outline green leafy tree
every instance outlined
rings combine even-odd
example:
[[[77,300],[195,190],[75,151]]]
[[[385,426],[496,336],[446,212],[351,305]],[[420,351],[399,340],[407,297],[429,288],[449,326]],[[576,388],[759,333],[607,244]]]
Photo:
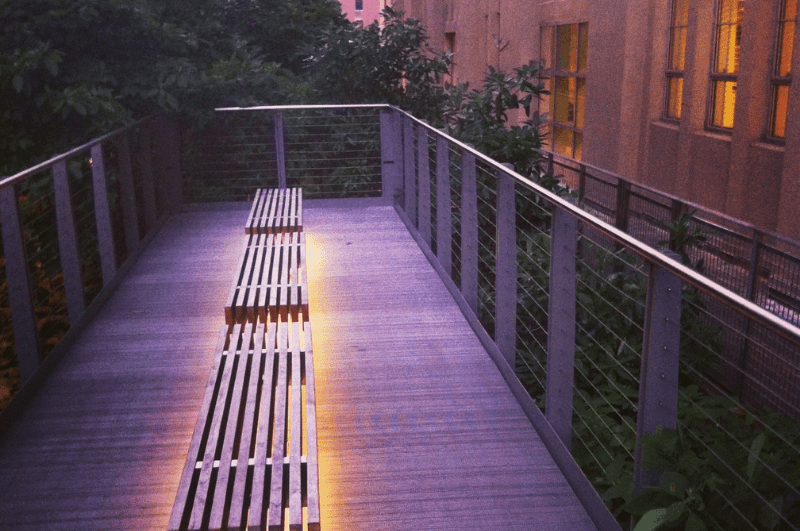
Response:
[[[196,118],[220,106],[278,103],[308,99],[311,94],[305,83],[296,77],[307,49],[323,27],[344,23],[337,3],[325,0],[188,0],[180,3],[163,0],[0,0],[0,24],[10,30],[0,33],[0,149],[2,174],[12,173],[127,122],[157,112],[181,113]]]
[[[316,93],[316,99],[330,103],[387,103],[399,106],[417,116],[435,123],[441,120],[447,98],[446,92],[441,82],[450,65],[450,55],[435,54],[427,45],[427,36],[420,22],[412,19],[405,19],[402,12],[387,7],[383,13],[384,23],[383,28],[376,22],[364,28],[354,24],[330,26],[309,51],[306,66],[306,73]]]

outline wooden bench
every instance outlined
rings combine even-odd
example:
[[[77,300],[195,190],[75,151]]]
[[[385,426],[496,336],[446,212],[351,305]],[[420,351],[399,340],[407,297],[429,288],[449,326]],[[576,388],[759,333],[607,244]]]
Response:
[[[283,530],[288,522],[290,530],[319,531],[320,513],[313,358],[308,309],[305,251],[305,236],[302,232],[301,190],[286,191],[258,190],[248,222],[248,236],[225,308],[226,324],[221,330],[211,372],[169,523],[170,531],[203,530]]]
[[[302,216],[302,188],[287,188],[285,189],[257,189],[255,196],[246,224],[246,233],[251,234],[269,234],[299,231],[303,231]]]
[[[305,246],[305,234],[300,232],[292,232],[283,234],[253,234],[247,237],[247,242],[238,264],[235,277],[225,305],[225,315],[227,324],[259,321],[266,322],[268,313],[273,321],[279,315],[285,317],[290,314],[296,320],[299,312],[308,315],[308,297]]]
[[[320,522],[313,356],[309,322],[302,320],[281,319],[266,323],[226,325],[221,331],[211,373],[169,524],[169,530],[283,530],[287,521],[291,530],[320,530]]]

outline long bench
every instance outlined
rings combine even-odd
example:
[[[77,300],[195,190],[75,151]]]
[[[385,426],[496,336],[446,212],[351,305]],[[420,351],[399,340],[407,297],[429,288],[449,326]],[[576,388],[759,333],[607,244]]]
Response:
[[[308,314],[308,297],[305,246],[305,233],[293,232],[282,234],[255,234],[249,235],[237,266],[236,272],[225,306],[226,323],[231,324],[236,322],[241,323],[258,319],[265,323],[268,312],[273,320],[278,314],[286,316],[290,314],[296,319],[299,311]]]
[[[305,234],[296,230],[282,229],[263,233],[249,232],[225,308],[226,324],[221,330],[205,395],[193,436],[169,524],[169,531],[202,530],[284,530],[287,522],[290,530],[320,530],[320,511],[313,357],[308,308],[305,256]],[[251,215],[263,206],[270,191],[256,193]],[[301,193],[284,195],[301,199]],[[299,201],[294,211],[302,213]]]
[[[257,189],[253,203],[246,224],[246,233],[251,234],[269,234],[298,231],[302,231],[302,188],[286,188],[284,189]]]
[[[265,324],[226,325],[221,331],[212,369],[170,522],[169,530],[189,529],[230,530],[258,529],[283,530],[287,519],[291,530],[302,530],[304,521],[309,530],[319,530],[320,524],[313,358],[310,327],[307,321],[281,321]]]

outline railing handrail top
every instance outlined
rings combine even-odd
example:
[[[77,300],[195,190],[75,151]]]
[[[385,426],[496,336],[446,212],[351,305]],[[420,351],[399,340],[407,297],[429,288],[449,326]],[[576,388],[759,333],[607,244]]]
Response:
[[[587,170],[591,170],[600,173],[604,176],[626,182],[633,186],[661,196],[669,200],[676,201],[682,203],[691,209],[697,210],[701,214],[709,214],[724,220],[728,222],[750,230],[755,234],[760,234],[800,248],[800,242],[791,238],[773,231],[757,227],[745,221],[737,219],[733,217],[723,213],[655,188],[645,184],[629,180],[615,173],[593,165],[571,159],[562,155],[546,149],[539,148],[538,151],[561,161],[571,161],[576,163],[579,171],[581,166]],[[593,173],[592,177],[599,177]]]
[[[725,302],[738,306],[750,317],[762,321],[785,338],[800,344],[800,328],[780,318],[706,277],[611,225],[585,211],[498,162],[481,153],[472,147],[450,136],[402,110],[397,110],[419,124],[472,154],[497,170],[503,172],[518,182],[534,190],[553,204],[627,247],[641,257],[669,271],[690,284],[706,290],[713,296]]]
[[[229,107],[215,108],[215,112],[240,111],[275,110],[314,110],[337,109],[364,108],[364,109],[373,108],[393,108],[388,104],[352,104],[354,105],[342,104],[329,105],[325,104],[311,104],[307,105],[273,105],[245,107]]]
[[[51,158],[11,176],[0,179],[0,190],[12,186],[61,162],[82,152],[90,149],[96,145],[139,125],[153,117],[149,116],[136,121],[131,124],[124,126],[102,136],[93,139],[79,146],[61,154],[56,155]]]

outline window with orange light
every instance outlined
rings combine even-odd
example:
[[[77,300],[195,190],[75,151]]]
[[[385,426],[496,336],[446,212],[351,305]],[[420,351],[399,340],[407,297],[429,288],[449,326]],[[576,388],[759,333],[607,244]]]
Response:
[[[709,125],[714,128],[729,129],[733,128],[740,54],[742,19],[745,0],[719,0],[715,36],[715,50],[711,76],[711,100]]]
[[[670,27],[669,47],[666,74],[666,91],[664,117],[671,120],[677,120],[681,118],[686,46],[688,19],[688,0],[673,0]]]
[[[785,139],[785,130],[791,75],[791,67],[797,10],[797,0],[783,0],[778,21],[778,34],[772,82],[772,98],[769,131],[769,136],[778,139]]]
[[[543,67],[543,82],[549,94],[544,96],[540,102],[540,112],[547,113],[544,130],[545,140],[554,152],[579,160],[582,156],[583,133],[588,37],[588,24],[584,23],[544,27],[541,31],[541,59]]]

